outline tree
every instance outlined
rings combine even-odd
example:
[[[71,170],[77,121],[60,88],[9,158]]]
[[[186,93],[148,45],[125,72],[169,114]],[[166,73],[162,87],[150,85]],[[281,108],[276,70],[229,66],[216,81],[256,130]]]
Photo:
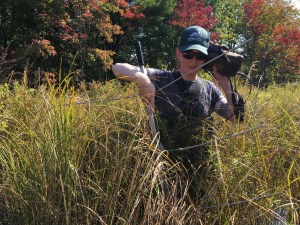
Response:
[[[170,20],[170,24],[180,27],[184,28],[188,26],[197,25],[202,27],[206,29],[206,30],[210,30],[214,27],[217,22],[217,19],[213,12],[213,8],[209,5],[205,7],[205,1],[203,0],[195,1],[197,0],[179,0],[176,8],[174,12],[174,17]],[[219,39],[219,37],[216,33],[212,33],[211,37],[214,41]]]
[[[246,38],[242,36],[245,28],[243,19],[244,17],[244,9],[243,11],[244,0],[223,0],[221,1],[208,1],[215,5],[213,5],[214,11],[219,22],[216,24],[215,31],[220,34],[220,40],[222,45],[226,45],[230,48],[233,48],[239,43]]]
[[[117,23],[121,25],[124,35],[115,37],[116,41],[115,40],[116,45],[115,49],[118,49],[117,54],[114,59],[117,62],[128,62],[134,64],[138,63],[137,62],[135,54],[134,42],[138,40],[142,43],[143,53],[146,65],[152,67],[173,69],[176,65],[176,61],[173,56],[177,42],[177,30],[168,23],[173,13],[177,0],[137,0],[139,1],[132,1],[139,6],[139,12],[146,16],[144,20],[127,21],[122,18],[116,17],[114,21],[118,21]]]
[[[111,1],[105,0],[74,0],[68,1],[64,4],[64,15],[57,21],[50,20],[49,22],[53,28],[57,31],[54,37],[61,51],[61,57],[65,60],[67,65],[73,65],[73,71],[78,74],[77,79],[84,77],[89,80],[94,79],[107,79],[108,72],[113,62],[112,58],[115,53],[114,48],[112,47],[115,36],[124,34],[120,26],[120,25],[113,23],[111,16],[115,14],[127,20],[135,20],[143,17],[142,13],[137,13],[137,7],[123,0],[115,0]]]
[[[216,24],[217,20],[214,14],[213,15],[213,10],[211,6],[205,6],[205,1],[187,0],[183,0],[179,1],[174,13],[174,17],[170,22],[171,24],[176,26],[185,27],[193,25],[197,25],[209,30]]]
[[[264,75],[265,79],[265,82],[284,82],[288,80],[292,80],[296,77],[292,74],[300,74],[300,50],[299,52],[300,44],[300,21],[299,12],[292,7],[289,2],[282,0],[254,0],[245,4],[244,8],[245,12],[245,19],[248,29],[248,33],[245,35],[250,35],[254,37],[255,41],[251,46],[250,53],[253,59],[259,61],[258,67],[259,73]]]
[[[1,51],[8,53],[3,60],[14,59],[22,55],[19,59],[18,63],[13,65],[1,64],[7,67],[0,70],[5,75],[12,71],[23,73],[24,67],[30,80],[34,81],[43,76],[44,73],[62,71],[66,75],[70,69],[75,82],[83,79],[104,79],[112,63],[112,58],[115,53],[111,45],[114,40],[114,36],[123,34],[123,32],[120,26],[112,22],[111,15],[116,14],[120,17],[129,20],[134,20],[144,16],[137,12],[137,8],[134,4],[130,4],[124,0],[54,0],[3,0],[0,5],[1,19],[0,33],[2,34],[0,38]]]
[[[120,41],[120,50],[114,60],[118,62],[126,61],[124,62],[136,63],[136,59],[134,53],[134,41],[139,39],[142,43],[144,56],[146,64],[152,67],[167,69],[175,69],[177,65],[175,54],[175,49],[178,45],[178,40],[183,28],[190,25],[198,25],[211,30],[216,22],[216,18],[212,11],[212,7],[208,6],[204,6],[204,1],[188,0],[181,1],[175,0],[141,0],[139,1],[133,1],[139,4],[141,12],[144,14],[146,19],[138,22],[125,32]],[[218,39],[217,35],[213,32],[211,37]]]

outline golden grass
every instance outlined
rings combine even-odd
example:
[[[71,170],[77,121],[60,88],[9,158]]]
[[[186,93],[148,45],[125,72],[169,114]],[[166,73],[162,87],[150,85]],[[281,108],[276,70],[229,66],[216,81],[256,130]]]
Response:
[[[215,118],[215,139],[210,144],[212,171],[211,180],[203,181],[207,189],[207,193],[199,204],[193,204],[185,191],[188,184],[184,180],[180,180],[180,168],[168,160],[164,152],[159,152],[153,142],[148,126],[148,117],[144,106],[138,97],[124,98],[136,94],[136,86],[132,84],[121,85],[119,81],[114,80],[105,84],[83,84],[78,90],[65,86],[42,86],[35,90],[16,84],[11,89],[6,85],[0,86],[0,169],[0,224],[267,224],[277,218],[287,224],[299,224],[300,133],[299,129],[300,117],[300,85],[273,86],[265,90],[253,90],[251,95],[247,97],[247,114],[245,123],[232,126],[219,118]],[[221,140],[220,138],[256,127],[262,124],[266,125],[240,135]],[[114,101],[105,101],[113,98],[122,98]],[[246,97],[248,88],[242,89]]]

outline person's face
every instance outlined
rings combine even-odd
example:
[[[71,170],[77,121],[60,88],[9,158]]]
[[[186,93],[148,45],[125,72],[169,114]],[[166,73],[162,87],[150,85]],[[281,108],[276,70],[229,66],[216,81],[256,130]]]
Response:
[[[189,50],[182,52],[178,49],[176,51],[177,57],[179,61],[180,70],[185,73],[187,73],[192,70],[194,70],[196,71],[191,74],[197,74],[198,72],[201,68],[198,68],[204,63],[207,58],[207,55],[197,50]]]

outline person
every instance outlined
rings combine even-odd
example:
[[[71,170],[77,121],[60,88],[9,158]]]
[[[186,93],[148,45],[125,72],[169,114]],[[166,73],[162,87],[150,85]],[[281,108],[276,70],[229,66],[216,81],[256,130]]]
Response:
[[[128,80],[133,82],[137,82],[140,96],[150,104],[158,119],[158,129],[160,136],[160,141],[165,148],[170,151],[170,158],[181,163],[185,167],[188,174],[191,179],[190,191],[190,195],[196,198],[203,195],[198,193],[199,187],[198,183],[207,175],[207,163],[209,155],[207,146],[202,146],[197,149],[192,149],[188,151],[171,151],[171,150],[199,144],[210,138],[212,134],[211,124],[213,111],[225,119],[234,122],[235,120],[231,95],[232,93],[231,84],[229,78],[219,73],[214,66],[212,71],[215,82],[221,87],[222,91],[211,81],[202,78],[198,76],[202,66],[208,59],[208,49],[210,42],[210,35],[208,31],[201,27],[197,26],[191,26],[184,29],[181,35],[178,47],[176,49],[176,56],[179,64],[176,70],[170,71],[153,68],[146,68],[145,73],[140,72],[139,67],[125,63],[117,63],[112,66],[112,71],[118,78]]]

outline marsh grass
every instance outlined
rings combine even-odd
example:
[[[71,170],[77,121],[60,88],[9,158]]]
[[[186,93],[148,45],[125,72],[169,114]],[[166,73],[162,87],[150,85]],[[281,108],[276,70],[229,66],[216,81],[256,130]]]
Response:
[[[201,201],[195,204],[190,200],[186,190],[189,183],[182,175],[182,170],[178,164],[170,161],[164,152],[159,152],[152,139],[148,124],[148,116],[144,106],[139,98],[124,99],[128,96],[134,96],[137,92],[135,84],[121,85],[118,81],[114,80],[105,84],[83,84],[77,89],[68,86],[68,80],[60,86],[42,86],[37,89],[29,89],[24,85],[14,84],[12,89],[7,84],[0,87],[0,158],[1,162],[0,201],[0,224],[270,224],[278,219],[285,224],[298,224],[299,220],[300,166],[299,143],[300,103],[300,85],[273,86],[265,90],[254,90],[247,100],[247,114],[245,123],[233,126],[216,117],[214,123],[216,139],[210,143],[211,179],[201,181],[206,190],[206,194]],[[220,141],[219,138],[261,125],[265,125],[238,136]],[[125,98],[112,101],[106,101],[113,98]],[[246,95],[247,91],[245,87],[242,91]]]

